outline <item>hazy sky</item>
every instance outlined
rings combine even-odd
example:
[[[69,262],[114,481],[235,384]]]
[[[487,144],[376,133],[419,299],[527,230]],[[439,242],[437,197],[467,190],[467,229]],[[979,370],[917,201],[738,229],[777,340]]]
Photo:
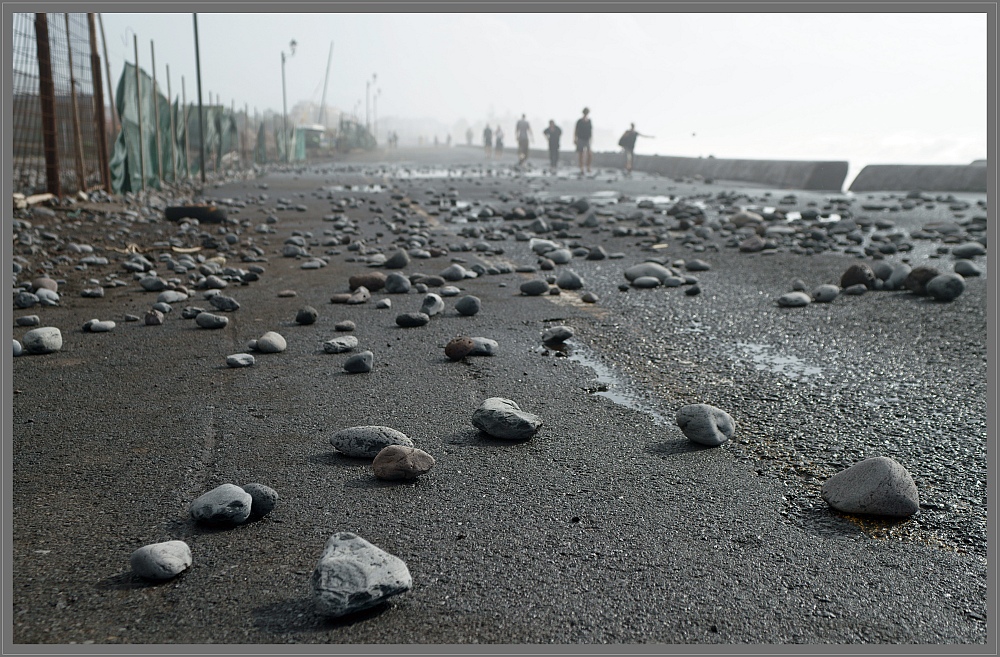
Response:
[[[865,163],[965,163],[987,156],[987,15],[933,13],[671,14],[356,14],[199,14],[203,90],[239,107],[281,110],[281,53],[294,38],[298,47],[286,64],[288,103],[321,100],[331,40],[334,47],[326,104],[364,116],[366,84],[375,74],[379,118],[434,118],[449,127],[464,119],[481,130],[482,122],[527,114],[537,138],[550,117],[569,129],[585,105],[591,108],[597,150],[612,150],[630,122],[656,139],[639,139],[638,153],[772,159],[848,159],[854,172]],[[188,100],[196,99],[192,14],[103,14],[113,76],[117,79],[125,60],[134,61],[133,35],[138,36],[140,66],[150,69],[150,40],[155,40],[158,83],[165,89],[165,64],[170,66],[174,96],[180,94],[180,76],[184,75]],[[503,128],[512,137],[513,123]]]

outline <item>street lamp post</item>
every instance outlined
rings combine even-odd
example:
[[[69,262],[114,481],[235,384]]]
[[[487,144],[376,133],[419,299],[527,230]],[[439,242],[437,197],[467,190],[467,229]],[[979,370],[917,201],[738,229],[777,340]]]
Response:
[[[377,103],[378,99],[381,94],[381,89],[379,88],[376,92],[373,97],[373,128],[375,140],[377,145],[378,139],[378,120]]]
[[[366,82],[366,95],[365,99],[366,117],[366,129],[371,131],[372,127],[370,117],[369,109],[370,89],[375,83],[377,79],[377,74],[373,73],[372,79]]]
[[[283,50],[281,54],[282,70],[283,109],[283,141],[286,149],[285,160],[286,162],[290,161],[290,153],[288,141],[287,120],[287,99],[285,75],[285,63],[287,58],[294,55],[297,43],[294,39],[289,42],[290,52],[288,56]]]

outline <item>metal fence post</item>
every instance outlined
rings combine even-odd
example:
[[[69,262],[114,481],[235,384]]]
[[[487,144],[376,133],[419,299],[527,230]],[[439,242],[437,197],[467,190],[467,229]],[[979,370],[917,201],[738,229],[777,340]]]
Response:
[[[93,94],[95,117],[98,139],[98,157],[102,182],[107,193],[112,193],[112,186],[109,165],[108,138],[107,134],[106,117],[104,110],[103,92],[100,57],[98,53],[94,13],[87,13],[91,55],[91,72],[94,88]],[[114,109],[112,105],[112,118],[114,115]]]
[[[58,146],[57,142],[54,83],[52,73],[47,17],[45,13],[35,13],[35,24],[36,46],[38,55],[40,103],[42,114],[42,126],[46,173],[47,192],[61,197],[61,186],[58,157]]]
[[[74,152],[76,163],[77,189],[86,193],[87,187],[82,138],[79,116],[76,88],[76,83],[73,62],[71,33],[69,13],[64,13],[65,22],[70,83],[71,119],[73,130]]]

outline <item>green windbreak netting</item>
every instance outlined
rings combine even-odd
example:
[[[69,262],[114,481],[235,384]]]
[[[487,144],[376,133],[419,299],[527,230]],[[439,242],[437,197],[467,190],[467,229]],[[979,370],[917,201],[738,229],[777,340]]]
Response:
[[[140,190],[144,188],[160,188],[160,180],[172,182],[200,173],[201,134],[197,106],[182,107],[176,102],[171,105],[166,97],[154,91],[151,77],[140,69],[141,96],[136,93],[137,78],[135,66],[126,62],[116,92],[116,103],[122,126],[114,146],[111,168],[113,192],[118,193]],[[223,106],[203,106],[206,171],[217,170],[225,165],[225,155],[239,150],[239,145],[236,117]],[[159,148],[157,142],[155,103],[159,113]],[[171,112],[174,118],[174,129],[171,133]],[[140,106],[141,110],[141,149],[140,144]],[[190,156],[184,151],[186,141]]]

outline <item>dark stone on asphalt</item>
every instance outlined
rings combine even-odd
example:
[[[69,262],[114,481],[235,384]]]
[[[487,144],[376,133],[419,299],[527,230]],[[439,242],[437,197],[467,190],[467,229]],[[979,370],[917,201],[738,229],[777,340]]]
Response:
[[[297,311],[295,322],[301,325],[310,325],[316,322],[318,318],[318,311],[314,308],[310,306],[305,306]]]
[[[681,430],[690,441],[703,445],[714,446],[720,445],[732,438],[735,430],[735,424],[731,416],[724,411],[713,406],[705,404],[692,404],[681,407],[676,414],[676,421]]]
[[[272,488],[263,484],[257,483],[252,483],[242,486],[243,490],[249,494],[252,500],[250,513],[248,517],[248,521],[253,521],[261,518],[272,512],[278,501],[279,497],[277,492]]]
[[[377,425],[367,425],[347,428],[335,432],[329,439],[331,445],[344,455],[355,458],[375,458],[380,451],[389,445],[399,445],[413,448],[413,441],[403,433],[390,427]]]
[[[913,293],[919,296],[923,296],[927,295],[927,283],[941,273],[937,269],[929,266],[914,267],[903,282],[903,287]]]
[[[539,279],[534,279],[521,284],[520,289],[521,293],[527,296],[539,296],[548,293],[550,286],[546,281]]]
[[[412,480],[430,471],[435,464],[435,459],[429,454],[417,448],[398,445],[391,445],[382,449],[375,457],[372,464],[374,475],[378,478],[384,480]]]
[[[485,400],[473,414],[472,423],[475,427],[492,437],[509,440],[527,440],[537,433],[542,424],[542,420],[538,416],[521,410],[516,402],[504,398],[494,397]]]
[[[928,295],[939,301],[953,301],[965,291],[966,285],[963,277],[956,273],[945,273],[939,275],[927,282],[926,289]]]
[[[451,361],[457,361],[469,355],[476,348],[476,343],[469,337],[458,337],[450,341],[445,348],[445,354]]]
[[[401,327],[406,328],[418,327],[426,325],[430,320],[429,316],[422,312],[410,312],[399,314],[395,320],[396,324]]]
[[[348,358],[343,365],[344,370],[350,374],[365,373],[371,372],[373,368],[374,354],[370,351],[363,351]]]
[[[889,457],[874,457],[862,461],[830,477],[821,488],[821,496],[832,508],[845,513],[892,517],[908,517],[919,511],[919,494],[913,479],[902,465]]]
[[[875,282],[877,277],[871,267],[865,263],[857,263],[850,266],[843,274],[840,281],[840,287],[845,289],[858,284],[863,284],[869,289],[875,289]]]
[[[252,500],[251,495],[238,486],[226,483],[202,495],[190,504],[190,514],[195,521],[206,525],[231,526],[245,522],[250,515]]]

